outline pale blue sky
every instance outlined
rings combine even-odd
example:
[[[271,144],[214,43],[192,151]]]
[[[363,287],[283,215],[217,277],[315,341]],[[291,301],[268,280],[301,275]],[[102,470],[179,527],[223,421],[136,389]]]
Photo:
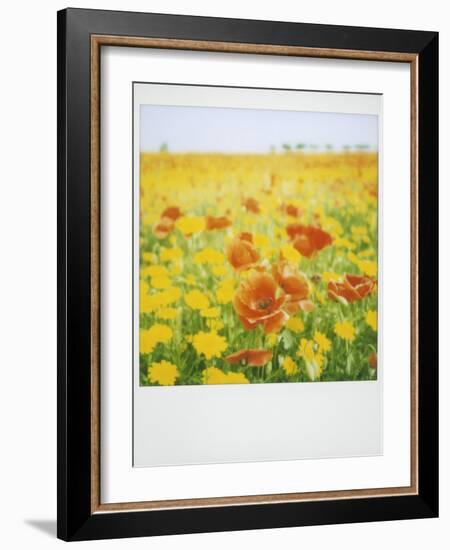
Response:
[[[140,137],[141,151],[158,151],[163,143],[167,144],[169,151],[176,152],[266,153],[273,146],[280,151],[284,143],[294,147],[298,144],[315,145],[321,150],[330,144],[336,151],[345,146],[368,145],[372,151],[378,149],[378,117],[373,115],[347,114],[225,108],[140,105]]]

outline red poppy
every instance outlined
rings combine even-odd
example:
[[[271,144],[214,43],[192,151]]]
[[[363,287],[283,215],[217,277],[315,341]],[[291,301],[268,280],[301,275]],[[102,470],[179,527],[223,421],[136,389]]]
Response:
[[[337,300],[339,297],[344,299],[350,303],[363,299],[374,290],[376,283],[371,279],[365,276],[360,275],[346,274],[343,282],[330,281],[328,284],[328,295],[330,299]]]
[[[373,352],[369,355],[368,360],[369,365],[372,369],[376,369],[377,367],[377,354],[374,352]]]
[[[206,221],[206,229],[209,230],[223,229],[230,226],[231,222],[227,217],[223,216],[217,217],[207,215],[205,219]]]
[[[162,239],[166,237],[171,233],[174,228],[174,222],[171,218],[167,217],[163,217],[155,223],[153,227],[153,231],[155,235],[158,239]]]
[[[277,285],[275,280],[269,273],[254,272],[245,280],[241,284],[236,293],[233,303],[235,310],[239,317],[244,327],[249,330],[256,328],[260,323],[266,333],[278,332],[287,320],[288,316],[281,308],[285,301],[285,295],[277,296]]]
[[[292,243],[295,249],[299,251],[302,255],[308,258],[313,257],[316,253],[332,243],[332,239],[331,235],[319,227],[315,226],[307,226],[295,223],[287,226],[286,230],[293,242]]]
[[[249,366],[262,366],[269,362],[272,358],[272,352],[270,351],[259,349],[243,349],[230,355],[224,358],[229,364],[235,364],[243,362]]]
[[[228,260],[235,270],[248,269],[254,267],[259,258],[259,254],[252,244],[246,240],[236,237],[226,244],[225,250]]]
[[[161,218],[169,218],[175,221],[181,216],[181,212],[179,208],[174,206],[170,207],[167,207],[163,212],[161,216]]]
[[[246,210],[254,213],[257,214],[261,211],[260,210],[259,204],[257,200],[253,198],[245,198],[247,199],[243,199],[242,203]]]

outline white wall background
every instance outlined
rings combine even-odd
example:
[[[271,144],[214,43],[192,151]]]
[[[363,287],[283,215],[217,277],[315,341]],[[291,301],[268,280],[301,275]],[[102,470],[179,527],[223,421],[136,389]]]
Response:
[[[9,550],[21,548],[50,549],[63,544],[55,539],[56,495],[56,11],[67,6],[62,1],[5,3],[2,10],[0,112],[0,369],[0,545]],[[323,0],[319,2],[259,1],[254,3],[231,0],[225,2],[169,0],[139,1],[134,0],[78,1],[76,7],[111,9],[368,26],[433,30],[440,32],[441,160],[441,307],[441,519],[433,520],[283,529],[266,531],[197,535],[84,543],[82,548],[144,548],[151,544],[154,549],[223,549],[231,547],[290,548],[376,549],[398,545],[414,550],[432,545],[436,549],[447,548],[450,535],[450,443],[449,354],[445,344],[448,338],[449,277],[450,261],[447,237],[450,233],[450,219],[446,207],[450,199],[448,150],[450,146],[449,108],[450,84],[450,20],[445,2],[438,0],[399,2],[376,0],[370,4],[356,0]]]

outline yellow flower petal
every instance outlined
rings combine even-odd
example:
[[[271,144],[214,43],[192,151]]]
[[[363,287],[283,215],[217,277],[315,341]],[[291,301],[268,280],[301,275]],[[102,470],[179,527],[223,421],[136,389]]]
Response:
[[[215,357],[220,357],[227,347],[227,343],[224,337],[220,336],[215,331],[207,332],[202,331],[193,336],[193,345],[197,352],[197,353],[202,354],[208,359]]]
[[[194,289],[185,295],[185,301],[189,307],[193,309],[202,310],[207,309],[209,305],[209,299],[205,294],[198,290]]]
[[[354,327],[352,323],[348,321],[344,321],[340,322],[336,322],[334,330],[336,335],[343,339],[347,341],[353,341],[355,338],[356,332]]]
[[[179,373],[177,367],[171,363],[165,360],[158,362],[153,362],[148,368],[148,378],[149,382],[157,383],[161,385],[174,385],[176,380],[179,376]]]

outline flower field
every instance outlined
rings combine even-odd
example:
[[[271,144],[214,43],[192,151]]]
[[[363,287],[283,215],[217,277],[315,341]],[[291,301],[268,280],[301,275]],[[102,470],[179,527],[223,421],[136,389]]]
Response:
[[[288,153],[253,154],[177,154],[166,152],[141,154],[140,194],[140,336],[140,385],[224,384],[370,380],[377,378],[377,154],[369,152]]]

